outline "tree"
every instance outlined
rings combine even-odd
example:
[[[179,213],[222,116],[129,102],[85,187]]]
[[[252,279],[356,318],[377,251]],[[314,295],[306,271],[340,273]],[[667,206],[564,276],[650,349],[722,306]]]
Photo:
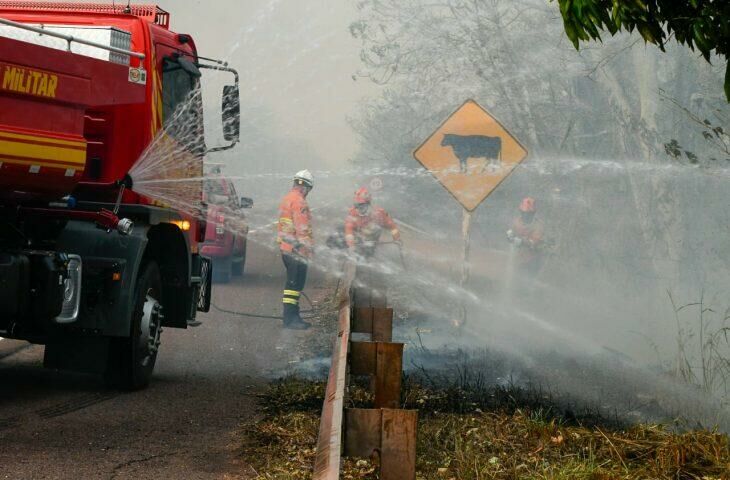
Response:
[[[566,33],[577,49],[580,41],[601,40],[601,30],[607,30],[613,35],[622,30],[632,32],[636,29],[645,41],[656,45],[664,52],[666,43],[672,38],[693,50],[698,50],[709,63],[713,53],[725,58],[726,62],[730,53],[730,3],[726,0],[558,0]],[[730,62],[726,67],[724,89],[727,100],[730,101]]]
[[[496,245],[502,240],[500,226],[506,224],[518,198],[526,192],[543,199],[542,213],[551,220],[555,251],[545,270],[558,277],[573,268],[601,273],[613,285],[636,285],[628,290],[640,292],[644,281],[656,286],[658,278],[690,284],[704,283],[715,268],[719,277],[730,265],[730,245],[719,235],[703,236],[716,225],[726,225],[724,209],[712,208],[697,216],[698,198],[720,206],[724,188],[721,176],[708,188],[707,176],[694,166],[668,162],[664,143],[671,138],[701,159],[711,157],[710,146],[688,121],[685,112],[660,97],[659,91],[696,111],[699,118],[713,119],[721,96],[717,86],[723,74],[678,45],[667,45],[667,55],[639,44],[641,40],[625,33],[606,40],[605,48],[583,48],[577,53],[567,40],[558,10],[543,0],[360,0],[359,17],[351,26],[352,35],[362,43],[362,67],[355,78],[371,80],[383,86],[382,95],[367,102],[351,123],[362,139],[362,149],[353,161],[370,170],[379,167],[389,195],[428,200],[428,210],[418,201],[401,202],[399,214],[412,216],[416,225],[439,232],[459,230],[459,217],[449,195],[416,166],[411,153],[464,99],[472,98],[487,108],[530,149],[530,158],[489,199],[474,217],[475,229]],[[697,251],[710,252],[699,262]]]
[[[665,152],[674,159],[681,162],[686,158],[689,164],[707,167],[715,166],[718,161],[730,162],[730,136],[722,126],[730,123],[730,118],[723,109],[713,109],[713,114],[716,124],[707,118],[703,118],[689,108],[683,105],[675,99],[667,96],[661,91],[660,95],[685,114],[687,119],[700,131],[706,144],[708,156],[701,157],[681,145],[675,138],[664,144]]]

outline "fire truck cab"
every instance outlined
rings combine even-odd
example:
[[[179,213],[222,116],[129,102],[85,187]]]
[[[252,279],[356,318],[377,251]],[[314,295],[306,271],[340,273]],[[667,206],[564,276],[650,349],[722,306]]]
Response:
[[[147,386],[155,364],[163,327],[184,328],[197,324],[196,311],[209,311],[212,262],[199,252],[206,233],[205,215],[184,205],[203,206],[202,178],[204,154],[236,145],[239,130],[238,75],[223,62],[201,58],[191,35],[174,33],[169,28],[169,14],[157,6],[19,1],[0,1],[0,286],[0,335],[45,345],[44,365],[51,368],[97,373],[118,387],[133,389]],[[233,76],[235,83],[224,88],[222,99],[224,147],[208,149],[204,137],[201,87],[205,68]],[[131,172],[140,160],[153,154],[161,156],[164,167],[155,175],[183,183],[187,202],[168,202],[137,193]]]

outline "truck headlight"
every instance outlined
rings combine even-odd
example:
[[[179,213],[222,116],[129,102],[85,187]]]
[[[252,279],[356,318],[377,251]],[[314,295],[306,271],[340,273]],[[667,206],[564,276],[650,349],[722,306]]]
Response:
[[[67,273],[67,277],[64,281],[63,305],[60,315],[56,317],[56,323],[72,323],[78,318],[80,306],[82,273],[82,264],[81,257],[77,255],[68,255]]]

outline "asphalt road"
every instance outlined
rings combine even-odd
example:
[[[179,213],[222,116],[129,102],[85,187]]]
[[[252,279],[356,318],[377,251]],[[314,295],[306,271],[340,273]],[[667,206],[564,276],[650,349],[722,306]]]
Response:
[[[270,378],[283,375],[306,356],[303,346],[309,336],[324,333],[316,328],[305,333],[282,330],[280,320],[247,318],[213,311],[202,316],[203,326],[187,330],[165,329],[153,384],[145,391],[126,393],[109,390],[95,377],[48,371],[41,368],[43,347],[5,340],[0,341],[0,479],[163,479],[250,478],[253,473],[240,453],[240,426],[257,418],[257,394]],[[280,314],[280,295],[283,279],[283,267],[277,252],[250,243],[245,275],[228,285],[215,285],[213,302],[222,308],[272,315]],[[316,273],[311,276],[306,292],[313,298],[325,298],[332,284]]]

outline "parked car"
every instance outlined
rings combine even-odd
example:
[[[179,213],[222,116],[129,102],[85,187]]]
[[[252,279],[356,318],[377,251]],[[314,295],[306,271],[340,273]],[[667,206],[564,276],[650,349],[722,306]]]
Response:
[[[239,276],[243,274],[246,258],[247,236],[249,228],[242,209],[252,208],[253,200],[246,197],[238,197],[233,183],[224,177],[206,178],[204,185],[204,200],[207,205],[207,223],[205,240],[201,249],[202,255],[211,258],[213,266],[213,280],[220,283],[228,283],[232,276]]]

